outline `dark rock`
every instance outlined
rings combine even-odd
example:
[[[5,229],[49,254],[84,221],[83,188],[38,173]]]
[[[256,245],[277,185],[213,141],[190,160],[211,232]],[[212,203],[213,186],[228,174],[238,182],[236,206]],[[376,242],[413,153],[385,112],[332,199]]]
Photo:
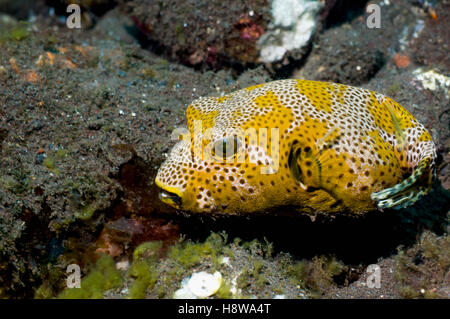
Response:
[[[436,15],[435,19],[428,11],[428,15],[424,17],[424,28],[419,34],[417,38],[412,40],[412,52],[417,63],[428,66],[434,67],[446,72],[450,72],[450,57],[449,53],[450,49],[450,2],[446,1],[437,2],[436,8],[432,9]]]
[[[299,71],[295,72],[294,77],[315,80],[331,81],[351,85],[358,85],[368,82],[383,67],[384,63],[392,58],[396,52],[400,50],[405,39],[411,38],[413,33],[413,27],[419,18],[412,10],[407,0],[400,0],[381,7],[381,28],[369,29],[366,24],[367,13],[353,18],[349,23],[345,23],[324,31],[314,43],[312,51],[306,62]]]
[[[154,52],[163,52],[172,59],[180,61],[185,64],[202,68],[211,67],[216,69],[225,64],[229,65],[234,63],[245,64],[256,63],[259,55],[256,45],[257,41],[264,31],[271,17],[269,4],[268,0],[261,0],[249,2],[234,0],[225,2],[218,0],[201,1],[165,0],[150,1],[146,0],[136,0],[125,3],[130,13],[135,20],[140,29],[150,37]]]

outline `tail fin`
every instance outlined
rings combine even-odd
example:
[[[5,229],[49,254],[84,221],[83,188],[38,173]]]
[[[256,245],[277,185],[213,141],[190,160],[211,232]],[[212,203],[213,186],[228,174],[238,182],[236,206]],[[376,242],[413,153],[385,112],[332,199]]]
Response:
[[[391,208],[398,209],[405,208],[413,204],[423,196],[429,193],[432,187],[434,171],[433,159],[430,155],[421,159],[418,164],[412,175],[402,182],[390,188],[371,194],[371,199],[377,201],[378,208]]]

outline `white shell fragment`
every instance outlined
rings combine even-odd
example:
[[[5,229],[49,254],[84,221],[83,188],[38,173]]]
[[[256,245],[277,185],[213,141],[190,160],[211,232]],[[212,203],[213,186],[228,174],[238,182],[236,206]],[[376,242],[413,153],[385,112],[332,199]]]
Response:
[[[206,272],[199,272],[193,274],[189,280],[187,286],[191,292],[195,295],[200,298],[205,298],[210,296],[217,292],[221,285],[222,281],[222,277],[220,272],[215,272],[214,274],[210,274]]]
[[[314,33],[316,28],[318,14],[324,3],[314,0],[272,0],[271,5],[271,10],[273,18],[266,33],[257,41],[260,48],[260,61],[270,63],[280,61],[284,56],[286,52],[301,48],[308,44],[310,39]]]
[[[197,297],[193,294],[192,293],[187,287],[183,287],[183,288],[177,290],[174,294],[174,299],[197,299]]]
[[[222,265],[223,264],[227,266],[231,267],[230,258],[228,257],[222,257],[220,261]]]
[[[205,298],[210,296],[217,292],[221,285],[222,281],[222,276],[220,272],[215,272],[213,275],[203,271],[201,272],[193,273],[191,277],[183,279],[181,283],[182,287],[174,293],[174,299],[190,299]]]
[[[187,284],[190,279],[190,277],[186,278],[184,278],[181,283],[181,285],[182,287],[175,292],[173,298],[176,299],[197,299],[198,297],[193,294],[187,286]]]
[[[425,71],[420,68],[413,72],[417,80],[421,82],[423,87],[431,91],[434,91],[440,88],[444,90],[447,98],[450,98],[450,78],[442,74],[438,73],[434,70]]]

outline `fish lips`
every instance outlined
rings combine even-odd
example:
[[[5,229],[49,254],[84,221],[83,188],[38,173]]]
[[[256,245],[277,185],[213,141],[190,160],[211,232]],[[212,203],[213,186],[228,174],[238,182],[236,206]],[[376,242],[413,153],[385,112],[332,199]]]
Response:
[[[159,193],[159,198],[161,201],[177,208],[180,208],[182,203],[182,201],[181,197],[174,193],[162,189]]]

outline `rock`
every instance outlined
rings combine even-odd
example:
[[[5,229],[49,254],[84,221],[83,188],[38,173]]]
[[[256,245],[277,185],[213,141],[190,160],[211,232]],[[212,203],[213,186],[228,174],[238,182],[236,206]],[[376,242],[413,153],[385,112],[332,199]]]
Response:
[[[31,15],[35,14],[42,13],[46,10],[45,1],[41,0],[34,1],[22,0],[0,0],[0,13],[6,13],[12,15],[17,18],[23,20],[28,19]]]
[[[322,34],[303,68],[298,72],[294,74],[294,77],[315,80],[328,81],[352,85],[359,85],[367,81],[375,75],[384,63],[384,55],[382,51],[373,44],[367,37],[363,36],[351,26],[346,27],[331,29]],[[343,56],[348,57],[343,60]]]
[[[125,15],[123,15],[120,11],[118,7],[106,13],[104,16],[103,15],[94,28],[94,32],[98,32],[100,36],[106,39],[114,39],[114,40],[129,44],[136,44],[137,40],[135,36],[137,32],[135,25],[131,18]]]
[[[180,0],[162,1],[134,0],[126,3],[129,14],[136,22],[140,29],[149,36],[151,48],[156,52],[163,53],[173,59],[188,65],[203,69],[208,68],[218,69],[224,66],[232,66],[240,70],[244,67],[260,64],[268,64],[272,67],[278,68],[289,62],[289,58],[296,60],[302,58],[307,51],[307,47],[317,28],[322,25],[324,16],[320,13],[326,13],[335,1],[329,0],[325,2],[314,0],[266,0],[250,1],[230,0],[225,3],[219,0],[202,0],[193,2]]]
[[[424,12],[424,16],[422,22],[417,25],[417,31],[412,42],[412,51],[415,61],[419,64],[441,69],[441,71],[450,72],[450,57],[449,53],[450,47],[450,3],[447,1],[441,1],[436,4],[435,8],[432,8],[430,2],[426,1],[429,7],[423,9],[429,13]],[[430,7],[434,12],[435,16],[434,19]]]
[[[181,0],[158,0],[154,1],[144,0],[135,0],[126,2],[129,14],[136,22],[140,29],[149,36],[154,51],[162,53],[174,60],[199,68],[212,68],[217,69],[221,66],[236,63],[243,65],[257,63],[259,54],[256,43],[266,29],[270,19],[270,10],[268,0],[260,0],[248,2],[239,0],[232,0],[228,1],[214,0],[187,1]]]
[[[394,58],[396,52],[402,51],[415,32],[414,27],[421,17],[415,14],[406,0],[402,0],[394,2],[383,2],[381,9],[381,29],[371,29],[367,27],[366,21],[368,17],[367,13],[357,16],[350,21],[326,30],[318,36],[318,40],[314,42],[313,48],[304,65],[298,70],[294,72],[294,77],[307,79],[337,82],[349,85],[360,85],[367,82],[376,75],[386,62]]]

